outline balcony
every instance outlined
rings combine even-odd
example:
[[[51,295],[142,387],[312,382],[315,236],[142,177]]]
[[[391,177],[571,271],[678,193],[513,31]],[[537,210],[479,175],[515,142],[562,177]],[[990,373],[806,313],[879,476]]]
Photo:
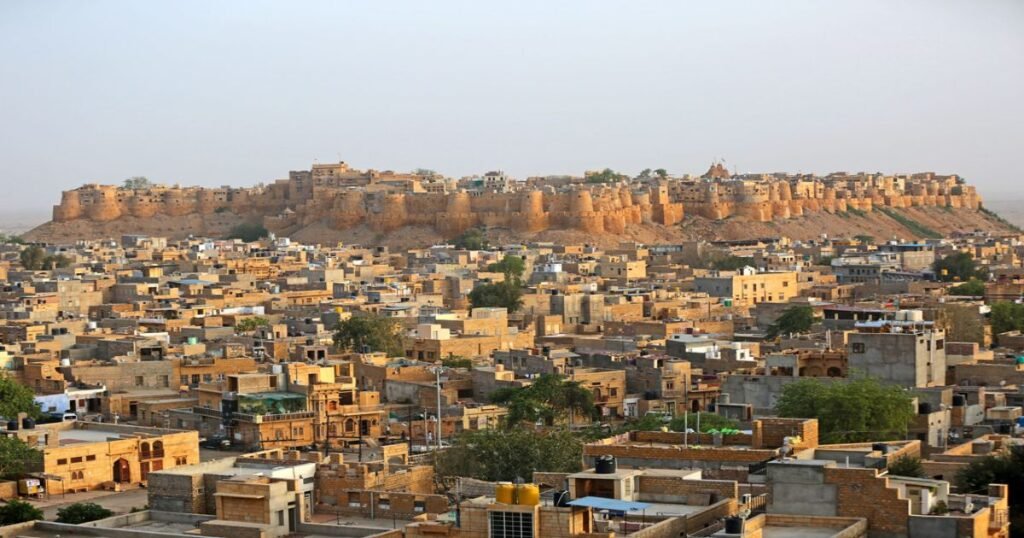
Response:
[[[308,411],[278,414],[272,414],[256,415],[244,413],[235,413],[233,416],[236,420],[244,422],[249,422],[257,424],[283,421],[300,420],[314,417],[316,413]]]

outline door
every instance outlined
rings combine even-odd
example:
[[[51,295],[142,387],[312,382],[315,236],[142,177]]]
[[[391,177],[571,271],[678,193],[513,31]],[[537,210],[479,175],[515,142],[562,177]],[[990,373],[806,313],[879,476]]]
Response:
[[[150,470],[150,466],[149,462],[145,461],[140,463],[140,478],[143,482],[146,480]]]
[[[130,464],[125,458],[118,458],[113,464],[113,482],[124,483],[131,482]]]

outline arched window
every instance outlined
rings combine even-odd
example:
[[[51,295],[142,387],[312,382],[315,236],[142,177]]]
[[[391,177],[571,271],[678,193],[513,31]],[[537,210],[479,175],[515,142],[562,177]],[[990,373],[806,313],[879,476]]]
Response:
[[[153,444],[153,457],[160,458],[164,457],[164,449],[162,441],[155,441]]]
[[[147,459],[151,457],[151,453],[150,444],[147,442],[142,442],[140,446],[140,455],[141,459]]]

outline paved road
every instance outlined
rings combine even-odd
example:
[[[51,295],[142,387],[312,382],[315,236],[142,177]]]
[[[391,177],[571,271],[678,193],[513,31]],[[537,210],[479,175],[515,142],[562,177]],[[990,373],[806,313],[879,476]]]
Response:
[[[73,493],[64,495],[55,494],[46,499],[28,501],[43,510],[45,519],[50,520],[56,519],[58,508],[79,502],[92,502],[111,510],[116,514],[121,514],[130,512],[132,508],[144,508],[148,502],[148,490],[141,488],[137,488],[122,492],[100,491],[92,491],[80,493]]]

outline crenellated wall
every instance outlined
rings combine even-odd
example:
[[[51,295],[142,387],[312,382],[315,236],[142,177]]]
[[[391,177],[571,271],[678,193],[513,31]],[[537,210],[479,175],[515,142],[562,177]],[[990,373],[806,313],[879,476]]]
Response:
[[[431,227],[449,238],[477,226],[532,232],[554,229],[569,229],[592,233],[622,233],[631,225],[644,223],[670,226],[680,222],[687,213],[715,220],[737,217],[759,222],[793,218],[817,212],[871,211],[876,207],[902,208],[936,206],[979,209],[981,200],[975,189],[955,176],[937,176],[930,173],[902,176],[832,174],[826,177],[777,175],[726,177],[719,170],[716,177],[628,184],[538,183],[509,192],[423,190],[418,183],[395,182],[399,175],[365,174],[344,170],[364,183],[354,184],[305,172],[292,172],[289,179],[254,188],[153,187],[137,190],[92,184],[62,193],[61,203],[53,208],[53,221],[64,222],[82,219],[105,222],[128,216],[147,218],[162,215],[178,217],[226,212],[248,218],[258,218],[275,231],[322,222],[332,229],[342,230],[365,225],[371,230],[387,233],[408,226]]]

